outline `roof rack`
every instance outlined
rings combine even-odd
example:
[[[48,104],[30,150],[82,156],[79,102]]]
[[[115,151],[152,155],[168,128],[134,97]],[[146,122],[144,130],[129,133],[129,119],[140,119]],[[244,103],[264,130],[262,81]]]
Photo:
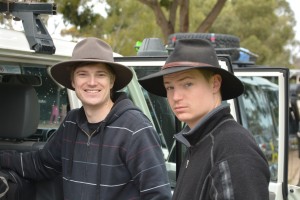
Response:
[[[56,15],[56,4],[52,3],[20,2],[15,2],[0,0],[0,12],[4,13],[8,18],[10,15],[14,16],[13,20],[22,20],[23,25],[25,34],[31,49],[38,53],[50,54],[54,54],[56,49],[52,39],[43,22],[40,18],[39,14],[47,14]]]

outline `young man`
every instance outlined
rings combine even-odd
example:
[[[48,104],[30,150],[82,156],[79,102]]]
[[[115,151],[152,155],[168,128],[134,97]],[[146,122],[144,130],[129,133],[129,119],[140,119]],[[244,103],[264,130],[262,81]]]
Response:
[[[184,160],[181,166],[179,175],[173,197],[174,200],[263,200],[269,199],[268,186],[270,176],[267,160],[250,133],[234,120],[230,113],[230,106],[222,104],[222,100],[225,100],[237,97],[243,93],[244,88],[242,83],[239,79],[229,72],[220,68],[215,51],[208,41],[198,39],[184,39],[176,42],[174,50],[167,60],[161,71],[149,75],[140,79],[140,84],[147,90],[152,93],[160,96],[167,97],[170,106],[178,119],[186,124],[186,127],[179,133],[175,135],[175,138],[187,147],[187,152]]]
[[[40,152],[17,154],[4,153],[0,157],[0,167],[16,170],[23,177],[36,180],[51,178],[62,172],[64,199],[69,200],[128,200],[132,199],[151,200],[165,200],[171,198],[171,191],[158,136],[147,117],[121,92],[116,92],[126,86],[132,80],[132,71],[127,67],[114,62],[112,48],[101,40],[94,38],[88,38],[81,41],[75,46],[71,60],[58,63],[51,68],[51,74],[56,81],[67,88],[75,90],[77,97],[82,101],[82,107],[70,111],[54,135]]]

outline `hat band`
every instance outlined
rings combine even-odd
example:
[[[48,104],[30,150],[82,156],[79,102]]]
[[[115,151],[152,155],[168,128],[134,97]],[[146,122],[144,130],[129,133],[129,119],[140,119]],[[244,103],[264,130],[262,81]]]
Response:
[[[173,67],[180,67],[184,66],[191,67],[206,66],[213,66],[206,63],[196,62],[192,62],[184,61],[182,62],[172,62],[168,63],[163,66],[162,66],[161,70],[162,70]]]

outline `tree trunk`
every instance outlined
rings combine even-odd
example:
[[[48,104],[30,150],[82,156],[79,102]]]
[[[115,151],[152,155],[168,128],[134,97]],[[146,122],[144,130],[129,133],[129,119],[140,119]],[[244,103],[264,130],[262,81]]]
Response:
[[[167,42],[168,36],[175,32],[176,20],[178,6],[180,7],[179,26],[179,32],[189,32],[189,8],[190,0],[177,0],[169,1],[170,5],[169,6],[169,19],[167,19],[163,12],[162,8],[158,0],[140,0],[138,1],[144,4],[151,8],[154,13],[156,20],[157,25],[159,26],[164,36],[164,42]],[[216,19],[224,6],[227,0],[218,0],[206,18],[199,26],[196,30],[196,32],[207,32],[211,27],[213,23]]]
[[[202,33],[208,32],[214,22],[222,10],[227,0],[218,0],[217,2],[211,11],[205,19],[199,26],[196,30],[195,32],[204,32]]]
[[[182,32],[188,32],[189,30],[189,0],[181,0],[180,5],[180,24],[179,31]]]
[[[159,26],[161,29],[164,36],[164,40],[166,43],[168,36],[172,33],[174,33],[174,27],[175,21],[171,22],[168,20],[167,19],[162,10],[158,1],[156,0],[138,0],[142,3],[148,6],[153,10],[154,14],[156,17],[156,22]],[[173,20],[177,19],[174,17],[173,16]],[[177,1],[178,0],[173,1],[176,3]],[[176,14],[174,15],[176,16]]]
[[[173,31],[175,31],[176,21],[177,10],[179,3],[180,0],[175,0],[170,4],[169,9],[169,18],[170,24],[173,28]]]

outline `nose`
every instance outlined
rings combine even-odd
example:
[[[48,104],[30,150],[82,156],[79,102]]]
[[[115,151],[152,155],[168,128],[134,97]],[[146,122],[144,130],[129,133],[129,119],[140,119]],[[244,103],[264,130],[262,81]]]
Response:
[[[174,102],[179,101],[182,99],[182,95],[181,91],[177,88],[174,88],[172,92],[172,97],[173,101],[176,101]]]
[[[94,76],[92,75],[89,76],[88,84],[91,85],[95,85],[96,84],[96,80]]]

